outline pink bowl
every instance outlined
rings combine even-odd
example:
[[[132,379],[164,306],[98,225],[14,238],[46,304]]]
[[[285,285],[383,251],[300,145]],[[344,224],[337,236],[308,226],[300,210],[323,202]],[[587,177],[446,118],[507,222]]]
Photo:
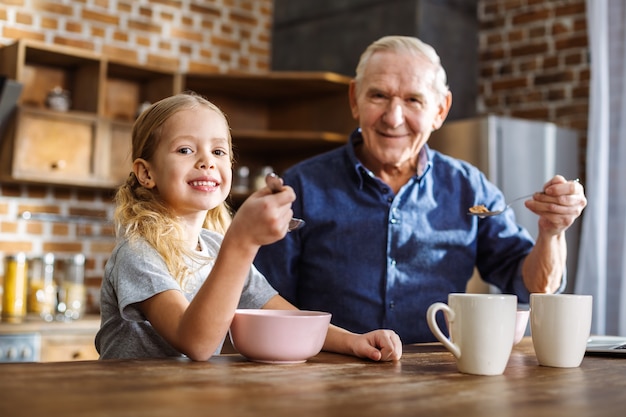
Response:
[[[301,363],[320,352],[326,337],[331,317],[330,313],[314,311],[288,310],[237,309],[229,331],[232,345],[240,354],[253,361],[268,363]]]
[[[522,339],[524,337],[527,326],[529,319],[529,310],[517,310],[516,321],[515,336],[514,341],[514,345],[518,344]]]

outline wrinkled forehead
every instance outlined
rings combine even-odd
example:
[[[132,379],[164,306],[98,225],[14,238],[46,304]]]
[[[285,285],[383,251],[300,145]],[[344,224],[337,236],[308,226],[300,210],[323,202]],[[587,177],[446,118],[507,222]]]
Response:
[[[436,93],[436,79],[438,66],[436,65],[425,56],[419,53],[405,51],[401,52],[383,51],[378,51],[371,56],[367,65],[364,69],[361,80],[357,80],[357,91],[363,88],[367,89],[374,88],[389,89],[406,92],[405,90],[414,90],[413,93]]]

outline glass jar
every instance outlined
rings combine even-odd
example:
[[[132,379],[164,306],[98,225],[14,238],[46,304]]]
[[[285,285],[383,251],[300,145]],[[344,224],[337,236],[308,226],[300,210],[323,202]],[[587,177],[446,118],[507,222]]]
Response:
[[[57,274],[58,286],[57,320],[62,321],[78,320],[85,312],[86,298],[86,291],[84,283],[84,278],[85,258],[83,254],[77,254],[63,261],[63,270],[61,274]]]
[[[5,257],[3,290],[2,299],[2,311],[1,316],[3,321],[15,323],[19,323],[25,318],[27,311],[27,272],[28,268],[26,255],[22,252],[14,255],[9,255]]]
[[[255,191],[260,189],[266,186],[266,176],[271,173],[274,172],[273,168],[270,166],[263,166],[258,172],[254,179],[254,189]]]
[[[47,321],[53,321],[57,303],[57,289],[54,280],[54,265],[55,259],[54,254],[49,253],[42,256],[29,259],[28,278],[28,289],[27,312],[39,314],[41,318]]]

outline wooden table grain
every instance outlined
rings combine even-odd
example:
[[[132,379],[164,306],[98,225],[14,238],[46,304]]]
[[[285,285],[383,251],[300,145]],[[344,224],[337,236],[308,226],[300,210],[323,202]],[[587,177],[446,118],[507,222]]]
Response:
[[[453,356],[439,344],[406,345],[403,357],[399,362],[379,363],[323,352],[303,364],[277,365],[253,363],[236,354],[217,356],[204,363],[185,360],[121,360],[45,363],[0,364],[0,417],[39,416],[218,416],[222,417],[271,416],[281,417],[336,416],[382,417],[405,416],[505,416],[623,416],[626,403],[626,358],[586,356],[580,367],[564,369],[538,366],[530,338],[525,338],[513,351],[504,375],[495,376],[475,376],[458,373]]]

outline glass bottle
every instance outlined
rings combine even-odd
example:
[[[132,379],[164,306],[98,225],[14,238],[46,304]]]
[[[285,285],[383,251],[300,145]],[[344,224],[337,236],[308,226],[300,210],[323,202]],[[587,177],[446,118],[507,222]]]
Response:
[[[54,280],[54,266],[55,258],[53,253],[48,253],[43,256],[33,258],[29,260],[28,277],[28,293],[27,310],[31,313],[37,313],[46,321],[52,321],[56,310],[57,296],[57,289]]]
[[[2,311],[1,315],[3,321],[15,323],[22,322],[26,315],[27,293],[27,272],[28,266],[26,256],[23,252],[18,254],[6,256],[4,268],[5,272],[3,287]]]
[[[77,254],[64,261],[64,269],[63,274],[56,275],[59,281],[58,301],[57,308],[57,320],[66,321],[77,320],[84,314],[86,301],[86,290],[84,284],[84,270],[85,258],[83,254]]]

